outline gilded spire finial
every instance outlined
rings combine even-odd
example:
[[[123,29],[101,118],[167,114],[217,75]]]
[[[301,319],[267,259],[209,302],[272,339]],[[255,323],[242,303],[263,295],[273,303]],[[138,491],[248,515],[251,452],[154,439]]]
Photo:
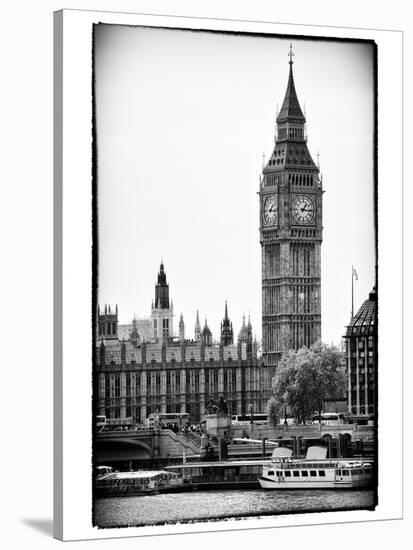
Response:
[[[293,63],[292,56],[293,58],[294,54],[292,50],[292,43],[290,43],[290,49],[288,55],[290,59],[289,62],[290,65],[294,64]]]

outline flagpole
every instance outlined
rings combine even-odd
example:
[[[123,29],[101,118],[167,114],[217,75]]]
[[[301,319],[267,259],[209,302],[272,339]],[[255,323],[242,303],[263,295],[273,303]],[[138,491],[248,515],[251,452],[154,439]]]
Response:
[[[354,273],[353,271],[354,269],[352,265],[351,279],[352,283],[351,288],[351,319],[353,319],[354,315]]]

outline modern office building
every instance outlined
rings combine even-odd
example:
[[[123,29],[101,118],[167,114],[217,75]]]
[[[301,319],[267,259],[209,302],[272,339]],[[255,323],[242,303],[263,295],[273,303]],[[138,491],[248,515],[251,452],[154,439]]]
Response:
[[[346,360],[348,383],[348,412],[352,415],[359,416],[367,416],[375,414],[376,410],[377,358],[377,298],[376,289],[374,288],[352,319],[346,330],[345,336]]]

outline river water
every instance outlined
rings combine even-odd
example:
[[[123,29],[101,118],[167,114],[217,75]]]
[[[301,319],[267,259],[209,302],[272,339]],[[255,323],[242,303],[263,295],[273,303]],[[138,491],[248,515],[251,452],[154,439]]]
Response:
[[[185,493],[175,493],[130,497],[100,498],[95,501],[95,524],[100,527],[113,527],[155,525],[168,523],[202,521],[239,517],[278,515],[288,513],[370,509],[374,509],[374,492],[370,490],[339,490],[315,490],[273,491],[251,490],[227,490],[223,491],[197,491]]]

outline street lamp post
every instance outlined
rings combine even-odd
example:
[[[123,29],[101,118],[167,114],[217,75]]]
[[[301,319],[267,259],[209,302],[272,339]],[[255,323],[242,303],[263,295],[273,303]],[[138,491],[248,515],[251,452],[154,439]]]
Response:
[[[262,457],[265,458],[266,452],[266,442],[268,438],[264,437],[262,440]]]
[[[253,419],[253,404],[251,403],[249,404],[250,414],[250,437],[252,437],[253,433],[254,424]]]

